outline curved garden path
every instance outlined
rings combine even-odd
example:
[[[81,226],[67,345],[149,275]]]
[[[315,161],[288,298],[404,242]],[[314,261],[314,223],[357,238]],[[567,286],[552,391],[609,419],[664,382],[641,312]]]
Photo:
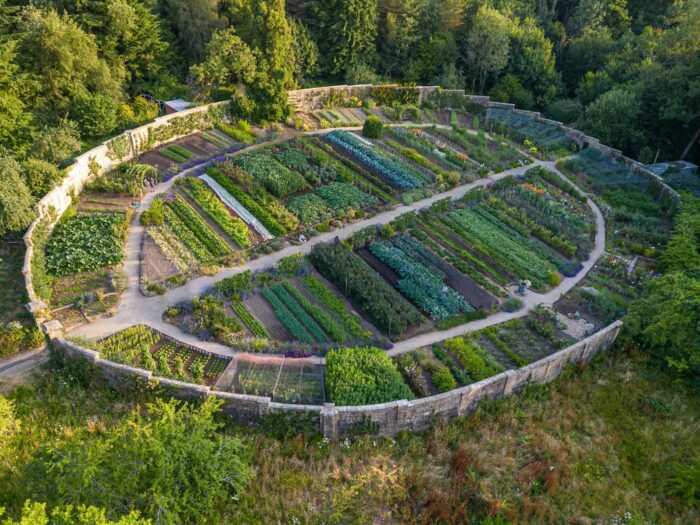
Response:
[[[307,254],[315,245],[333,240],[337,237],[346,238],[368,226],[386,223],[407,212],[419,210],[447,197],[458,199],[472,189],[512,175],[521,175],[534,166],[543,166],[568,180],[555,166],[555,162],[535,160],[533,163],[501,172],[432,196],[409,205],[401,205],[372,217],[314,237],[302,245],[291,245],[271,254],[265,255],[236,267],[224,269],[212,276],[200,276],[179,287],[158,296],[146,297],[141,294],[139,283],[141,246],[144,230],[139,220],[141,213],[150,206],[152,200],[169,189],[177,179],[199,168],[201,164],[183,171],[169,181],[159,184],[154,191],[142,199],[141,204],[134,217],[127,241],[124,268],[128,277],[128,285],[115,314],[111,317],[98,320],[72,331],[69,335],[97,338],[107,336],[136,324],[145,324],[185,343],[223,355],[236,355],[236,351],[221,344],[203,341],[162,320],[162,315],[166,308],[180,301],[188,300],[207,291],[219,280],[247,270],[256,271],[274,267],[281,258],[298,253]],[[500,312],[484,319],[473,321],[445,330],[439,330],[424,334],[396,343],[387,353],[392,356],[523,316],[539,305],[551,305],[580,282],[594,265],[605,249],[605,224],[602,212],[589,197],[588,203],[595,215],[597,228],[594,246],[581,271],[574,277],[564,278],[560,284],[545,294],[536,293],[530,290],[522,298],[523,308],[513,313]],[[319,362],[323,362],[323,358],[315,358]]]

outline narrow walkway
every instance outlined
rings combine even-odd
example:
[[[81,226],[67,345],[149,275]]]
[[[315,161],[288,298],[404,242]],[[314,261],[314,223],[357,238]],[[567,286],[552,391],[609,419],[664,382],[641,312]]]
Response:
[[[182,301],[186,301],[207,291],[218,281],[246,270],[257,271],[274,267],[280,259],[297,253],[308,254],[315,245],[331,241],[337,237],[343,239],[369,226],[386,223],[407,212],[420,210],[444,198],[458,199],[474,188],[485,186],[508,176],[519,175],[536,166],[543,166],[568,180],[555,166],[555,162],[536,160],[531,164],[504,171],[486,178],[480,179],[409,205],[400,205],[375,216],[313,238],[303,245],[292,245],[274,253],[257,258],[237,267],[224,269],[213,276],[201,276],[160,296],[146,297],[141,294],[139,285],[140,251],[144,230],[139,221],[141,213],[148,208],[153,200],[171,187],[177,179],[200,167],[195,167],[182,172],[172,179],[157,186],[156,191],[146,196],[134,217],[127,243],[127,253],[124,267],[128,277],[128,286],[115,315],[80,327],[69,334],[93,338],[103,337],[137,324],[146,324],[168,335],[184,342],[218,354],[235,356],[237,352],[221,344],[203,341],[162,320],[162,314],[168,307]],[[588,204],[595,214],[597,227],[594,247],[577,275],[563,280],[558,286],[543,295],[530,291],[522,298],[523,306],[519,311],[512,313],[502,312],[443,331],[435,331],[417,336],[395,344],[387,353],[392,356],[407,352],[473,331],[522,317],[539,305],[552,305],[584,278],[604,252],[605,244],[605,222],[601,211],[592,200],[588,199]],[[319,362],[324,362],[322,358],[315,358]]]

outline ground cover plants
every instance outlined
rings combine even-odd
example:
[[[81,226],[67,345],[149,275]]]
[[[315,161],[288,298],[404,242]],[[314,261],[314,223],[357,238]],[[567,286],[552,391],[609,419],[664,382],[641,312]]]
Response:
[[[501,133],[520,143],[524,143],[527,140],[535,144],[537,148],[543,152],[545,156],[559,156],[564,153],[569,153],[576,148],[574,141],[567,137],[563,130],[551,124],[540,122],[530,116],[499,108],[487,108],[486,128]]]
[[[284,197],[307,187],[307,183],[301,175],[291,170],[266,153],[262,152],[251,152],[236,157],[236,163],[251,175],[267,189],[270,193],[276,197]]]
[[[470,158],[488,169],[498,172],[531,162],[527,157],[510,144],[506,143],[501,143],[487,137],[483,131],[475,133],[455,124],[451,130],[438,127],[429,128],[428,131],[439,140],[447,140]]]
[[[599,151],[588,148],[575,156],[559,162],[558,167],[580,186],[586,190],[594,193],[596,200],[603,204],[609,229],[614,230],[615,234],[611,236],[615,249],[625,253],[631,253],[653,257],[659,249],[664,247],[668,231],[668,217],[673,214],[673,204],[657,197],[650,182],[621,163],[603,156]]]
[[[338,405],[361,405],[381,403],[401,399],[413,399],[414,395],[402,379],[394,363],[382,350],[375,348],[355,347],[330,351],[326,357],[326,385],[331,400]]]
[[[151,182],[159,182],[160,180],[158,172],[154,167],[147,164],[141,164],[125,163],[113,170],[99,176],[86,187],[86,191],[96,192],[126,194],[134,197],[138,197],[142,196],[145,186]]]
[[[108,266],[118,265],[122,260],[124,255],[123,246],[128,226],[128,219],[126,215],[121,213],[103,213],[101,214],[80,214],[64,217],[55,228],[46,246],[46,255],[47,269],[52,275],[62,276],[91,271]]]

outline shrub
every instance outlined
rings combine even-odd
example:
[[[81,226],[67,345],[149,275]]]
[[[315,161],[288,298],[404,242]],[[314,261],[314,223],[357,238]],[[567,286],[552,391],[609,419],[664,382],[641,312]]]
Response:
[[[521,300],[517,298],[510,298],[501,305],[501,309],[505,312],[511,313],[521,309],[523,305]]]
[[[155,198],[148,209],[143,212],[140,218],[140,223],[145,226],[159,226],[164,224],[165,219],[164,206],[162,198]]]
[[[558,286],[561,282],[561,276],[557,271],[553,270],[551,270],[548,274],[548,284],[551,286]]]
[[[326,383],[332,401],[338,405],[347,406],[352,406],[381,403],[401,399],[414,399],[414,395],[405,383],[392,360],[381,350],[377,348],[346,348],[329,352],[326,358]]]
[[[486,362],[484,358],[477,349],[478,345],[471,339],[462,337],[458,337],[445,342],[445,348],[454,354],[460,362],[467,370],[469,374],[474,380],[479,381],[495,375],[498,371],[489,366]]]
[[[442,365],[440,366],[435,366],[431,372],[431,379],[433,384],[439,393],[447,392],[456,388],[457,384],[455,379],[447,366]]]
[[[368,138],[377,139],[381,138],[384,126],[382,120],[376,116],[372,115],[366,118],[364,123],[362,132],[363,136]]]
[[[92,137],[98,137],[106,135],[115,129],[117,122],[117,114],[118,104],[113,98],[106,95],[99,94],[92,96],[80,96],[73,100],[70,106],[69,112],[72,119],[78,122],[81,133],[85,136]]]
[[[123,214],[113,213],[86,215],[76,215],[56,226],[46,248],[48,270],[54,275],[60,276],[91,271],[108,266],[118,264],[123,258],[122,244],[128,225]]]

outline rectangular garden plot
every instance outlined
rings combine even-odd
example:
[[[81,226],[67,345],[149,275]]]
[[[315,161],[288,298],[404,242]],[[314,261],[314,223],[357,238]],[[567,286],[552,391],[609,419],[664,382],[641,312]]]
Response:
[[[103,357],[116,362],[152,371],[155,375],[188,382],[193,382],[213,386],[227,367],[232,358],[214,354],[179,342],[144,325],[136,325],[101,340],[97,343],[96,348]]]
[[[323,377],[323,367],[304,360],[293,360],[281,358],[264,358],[239,356],[233,382],[230,388],[232,392],[249,395],[271,397],[273,401],[283,403],[306,404],[322,404],[325,400]]]

